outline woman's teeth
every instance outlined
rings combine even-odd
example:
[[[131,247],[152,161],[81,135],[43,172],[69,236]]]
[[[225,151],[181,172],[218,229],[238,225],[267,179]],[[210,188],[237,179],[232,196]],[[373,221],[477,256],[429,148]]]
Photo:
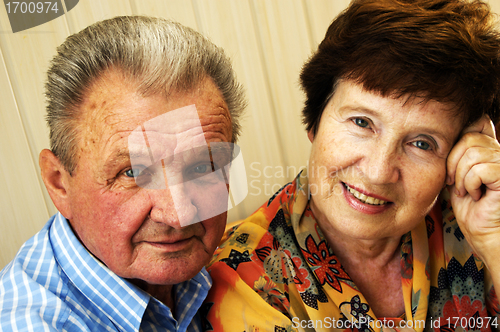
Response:
[[[388,203],[387,201],[377,199],[373,197],[367,196],[364,194],[346,185],[347,190],[355,197],[362,202],[367,204],[374,205],[382,205]]]

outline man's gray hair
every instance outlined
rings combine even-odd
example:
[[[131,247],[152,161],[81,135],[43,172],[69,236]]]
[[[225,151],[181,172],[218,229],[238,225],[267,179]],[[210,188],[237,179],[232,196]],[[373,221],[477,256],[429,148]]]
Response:
[[[78,109],[91,86],[107,69],[116,68],[133,79],[138,85],[138,91],[144,95],[180,90],[190,90],[207,77],[211,77],[222,94],[231,114],[232,124],[232,140],[235,144],[240,131],[239,117],[246,105],[243,89],[237,81],[229,59],[221,49],[197,32],[178,23],[163,19],[140,16],[124,16],[98,22],[73,35],[69,36],[57,50],[57,54],[52,60],[46,85],[47,109],[47,120],[50,130],[50,148],[71,175],[76,166],[78,138]]]

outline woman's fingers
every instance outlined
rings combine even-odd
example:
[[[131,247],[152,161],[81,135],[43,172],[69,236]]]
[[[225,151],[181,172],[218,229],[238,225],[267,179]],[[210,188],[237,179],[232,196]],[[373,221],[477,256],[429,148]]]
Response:
[[[488,116],[483,116],[482,118],[470,126],[465,128],[462,132],[462,136],[463,135],[470,132],[475,133],[475,132],[479,133],[495,138],[495,128],[493,124],[493,123]]]
[[[482,163],[487,163],[491,162],[495,163],[500,162],[498,154],[500,151],[500,146],[498,142],[495,138],[495,130],[493,124],[488,117],[484,117],[472,126],[465,128],[461,137],[450,153],[447,160],[447,178],[446,183],[449,185],[456,184],[456,192],[461,195],[465,195],[466,191],[463,184],[465,177],[470,169],[476,165]]]
[[[487,189],[496,191],[500,191],[500,163],[481,163],[475,165],[469,169],[463,180],[463,191],[468,192],[475,201],[479,200],[483,193],[483,189]],[[461,196],[466,195],[461,192]]]
[[[481,184],[487,185],[495,181],[492,177],[500,177],[500,173],[495,174],[492,170],[496,170],[500,164],[500,147],[496,141],[495,142],[485,142],[480,146],[467,147],[464,151],[455,168],[455,182],[456,194],[463,196],[468,192],[476,200],[481,197]],[[489,141],[493,140],[487,136],[476,134],[484,137],[479,137],[475,142],[483,141],[486,137]]]

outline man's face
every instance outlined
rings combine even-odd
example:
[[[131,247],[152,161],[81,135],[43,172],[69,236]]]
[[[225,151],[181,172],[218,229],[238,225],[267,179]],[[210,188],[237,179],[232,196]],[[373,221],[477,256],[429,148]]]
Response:
[[[204,220],[199,215],[201,210],[196,201],[203,201],[202,191],[195,199],[179,199],[179,191],[173,191],[167,186],[150,188],[136,184],[129,153],[129,137],[132,132],[149,120],[188,105],[195,105],[206,143],[229,142],[232,136],[230,114],[220,92],[211,79],[207,79],[191,91],[174,92],[167,96],[159,95],[144,97],[137,93],[135,84],[115,72],[108,72],[103,79],[93,85],[82,106],[81,124],[78,128],[78,164],[72,177],[67,176],[68,186],[67,192],[69,211],[65,216],[86,248],[118,275],[125,278],[142,280],[150,284],[165,285],[178,283],[193,277],[208,262],[224,231],[226,220],[226,212]],[[194,220],[198,218],[203,221],[181,227],[180,219]],[[190,153],[182,153],[172,159],[183,163]],[[164,146],[167,148],[179,149],[180,143],[174,140]],[[207,167],[193,165],[191,172],[200,172]],[[162,136],[155,132],[148,137]]]

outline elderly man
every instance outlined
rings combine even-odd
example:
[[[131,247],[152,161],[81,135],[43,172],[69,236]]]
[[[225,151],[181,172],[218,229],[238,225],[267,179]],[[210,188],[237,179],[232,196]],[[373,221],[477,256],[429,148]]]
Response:
[[[234,155],[234,143],[239,132],[238,117],[244,106],[242,90],[223,51],[193,30],[169,21],[144,17],[119,17],[97,23],[70,37],[60,46],[49,70],[46,88],[51,149],[39,153],[43,181],[58,211],[38,234],[25,243],[15,258],[0,274],[0,317],[2,331],[46,330],[97,331],[202,331],[198,311],[211,285],[210,277],[204,268],[220,240],[225,227],[228,198],[228,167]]]

